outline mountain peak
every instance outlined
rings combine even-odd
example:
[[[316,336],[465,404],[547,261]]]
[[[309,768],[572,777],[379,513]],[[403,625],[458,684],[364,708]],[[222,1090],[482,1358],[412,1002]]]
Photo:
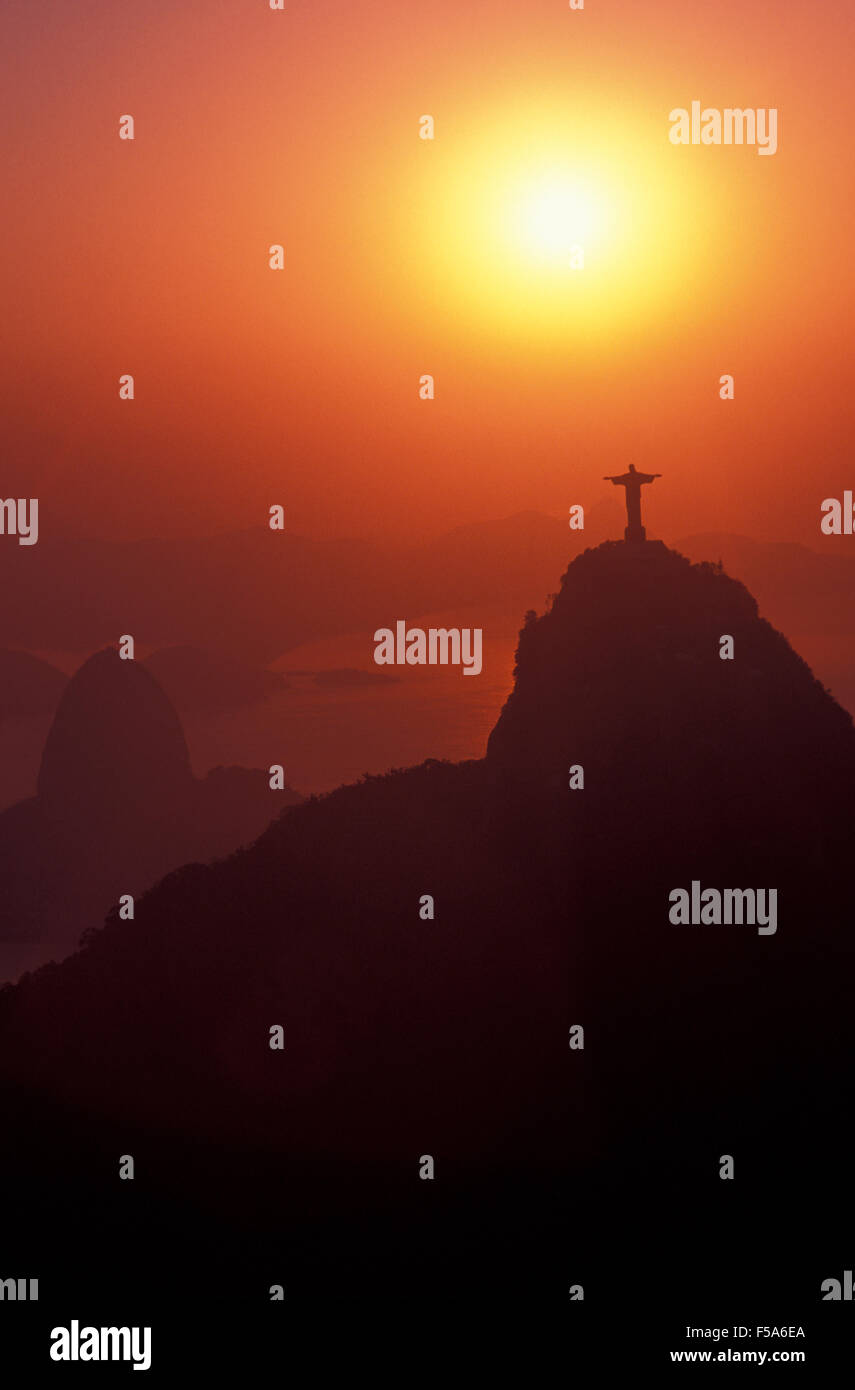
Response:
[[[613,541],[585,551],[571,562],[548,611],[538,618],[531,612],[520,635],[514,686],[488,742],[487,761],[520,781],[567,789],[569,766],[585,768],[585,798],[607,789],[637,802],[641,788],[657,787],[657,796],[689,794],[725,805],[737,788],[758,806],[772,784],[780,800],[781,761],[790,750],[809,760],[814,776],[824,777],[844,762],[855,771],[855,737],[850,716],[831,698],[783,636],[761,617],[751,593],[714,563],[693,563],[659,541],[633,544]],[[790,783],[793,796],[802,795],[795,771]]]
[[[43,808],[60,807],[65,818],[72,806],[108,816],[121,809],[125,816],[133,805],[150,804],[154,795],[161,801],[185,795],[192,782],[189,753],[177,713],[155,679],[138,661],[121,659],[113,647],[96,652],[79,669],[64,691],[46,742],[38,780],[38,796]]]

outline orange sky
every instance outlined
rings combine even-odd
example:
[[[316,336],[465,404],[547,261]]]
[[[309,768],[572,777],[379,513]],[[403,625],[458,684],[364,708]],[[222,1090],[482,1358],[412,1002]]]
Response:
[[[634,462],[665,474],[647,505],[651,532],[667,538],[717,528],[820,546],[819,501],[854,485],[850,465],[852,160],[848,92],[854,17],[840,0],[818,7],[788,1],[688,6],[683,1],[589,0],[581,13],[559,0],[435,0],[429,5],[288,0],[282,14],[262,0],[78,1],[66,8],[7,0],[0,35],[13,72],[2,96],[8,220],[4,266],[6,451],[2,495],[40,496],[42,531],[144,536],[257,525],[272,501],[285,504],[289,530],[407,537],[528,507],[556,514],[603,498],[602,476]],[[512,235],[532,186],[549,172],[570,180],[600,209],[581,273],[528,254]],[[709,106],[778,107],[779,151],[769,159],[748,148],[672,147],[667,113],[696,99]],[[136,376],[136,401],[118,401],[120,373]],[[268,269],[267,247],[285,244],[285,271]],[[418,400],[420,374],[435,375],[437,399]],[[118,140],[118,118],[135,115],[136,141]],[[434,115],[436,140],[418,139],[419,116]],[[720,401],[718,379],[733,373],[737,399]]]

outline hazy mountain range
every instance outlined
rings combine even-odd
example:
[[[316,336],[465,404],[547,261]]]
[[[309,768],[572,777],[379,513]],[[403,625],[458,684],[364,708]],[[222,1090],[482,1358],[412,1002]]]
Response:
[[[58,652],[87,654],[130,631],[143,649],[192,646],[264,667],[287,650],[326,636],[371,630],[394,617],[482,604],[494,609],[505,605],[511,627],[527,607],[540,608],[569,559],[586,547],[623,532],[620,508],[602,505],[583,532],[572,531],[566,522],[532,512],[456,529],[426,543],[384,545],[345,537],[323,540],[262,529],[181,540],[52,539],[46,532],[37,547],[0,546],[0,584],[16,598],[0,614],[0,646],[43,654]],[[855,594],[855,556],[838,549],[820,553],[795,544],[756,542],[732,535],[700,534],[673,542],[691,558],[721,560],[750,584],[763,612],[786,631],[813,632],[834,641],[849,634]]]

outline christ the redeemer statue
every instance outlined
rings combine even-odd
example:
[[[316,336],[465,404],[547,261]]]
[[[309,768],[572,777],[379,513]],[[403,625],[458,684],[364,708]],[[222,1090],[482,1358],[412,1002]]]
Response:
[[[628,522],[625,532],[625,541],[644,541],[647,533],[641,523],[641,486],[654,482],[661,474],[646,474],[637,472],[632,463],[627,474],[616,476],[607,476],[603,480],[612,481],[615,486],[623,486],[626,491],[626,499]]]

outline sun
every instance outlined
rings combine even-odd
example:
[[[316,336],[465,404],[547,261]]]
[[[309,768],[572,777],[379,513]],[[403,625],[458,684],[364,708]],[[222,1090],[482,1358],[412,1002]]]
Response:
[[[558,350],[613,357],[623,346],[655,332],[671,335],[675,318],[699,313],[697,284],[708,282],[726,212],[703,164],[677,163],[659,122],[626,120],[621,103],[599,93],[582,100],[578,92],[570,102],[562,93],[525,103],[519,96],[473,115],[451,142],[431,150],[421,163],[419,180],[398,203],[393,223],[418,271],[407,282],[419,301],[420,321],[445,319],[501,354],[506,345],[519,344],[554,361]]]
[[[521,250],[526,255],[551,264],[572,262],[579,250],[595,247],[601,241],[607,221],[603,198],[596,190],[562,171],[551,171],[512,194],[516,206],[511,221]]]

